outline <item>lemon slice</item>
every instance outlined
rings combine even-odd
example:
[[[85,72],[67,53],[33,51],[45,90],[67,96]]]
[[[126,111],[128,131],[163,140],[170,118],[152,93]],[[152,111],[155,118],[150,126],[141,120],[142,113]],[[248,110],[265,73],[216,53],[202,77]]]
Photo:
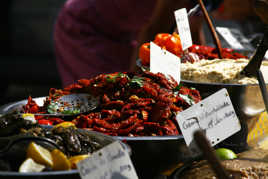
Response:
[[[53,165],[52,169],[55,170],[70,170],[71,168],[71,164],[67,157],[64,153],[57,149],[54,149],[51,153],[53,161]]]
[[[86,154],[82,155],[77,155],[69,158],[70,164],[71,162],[71,167],[72,169],[76,169],[77,167],[77,163],[80,162],[80,161],[85,159],[89,157],[91,155],[89,154]]]
[[[50,151],[43,147],[33,142],[31,142],[28,147],[27,152],[27,156],[28,158],[32,158],[35,162],[51,167],[53,166],[53,162],[52,157]]]
[[[44,170],[45,168],[45,166],[37,163],[31,158],[27,158],[21,165],[19,168],[19,172],[23,173],[28,172],[40,172]]]
[[[237,156],[232,150],[225,148],[219,148],[215,150],[216,155],[220,158],[218,159],[224,160],[228,160],[237,158]]]
[[[31,121],[33,124],[37,123],[37,120],[36,122],[34,114],[29,113],[25,113],[20,116],[25,120]]]
[[[58,124],[53,127],[53,129],[58,128],[56,127],[61,127],[65,128],[70,127],[75,127],[75,124],[72,122],[71,122],[65,121],[67,122],[63,122]]]

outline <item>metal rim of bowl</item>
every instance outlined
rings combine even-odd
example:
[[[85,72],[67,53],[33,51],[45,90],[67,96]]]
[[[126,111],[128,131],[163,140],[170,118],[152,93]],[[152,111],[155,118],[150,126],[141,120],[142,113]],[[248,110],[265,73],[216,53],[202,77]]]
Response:
[[[4,171],[0,171],[0,176],[30,176],[28,177],[33,176],[49,176],[66,175],[71,175],[78,174],[78,170],[76,169],[72,170],[62,171],[53,171],[37,172],[32,172],[22,173],[14,171],[10,171],[6,172]]]
[[[259,87],[259,84],[237,84],[233,83],[235,84],[229,83],[213,83],[201,82],[197,82],[189,80],[181,80],[182,83],[194,84],[198,85],[202,85],[215,86],[215,85],[220,86],[254,86],[258,85]],[[266,83],[267,84],[268,86],[268,83]]]

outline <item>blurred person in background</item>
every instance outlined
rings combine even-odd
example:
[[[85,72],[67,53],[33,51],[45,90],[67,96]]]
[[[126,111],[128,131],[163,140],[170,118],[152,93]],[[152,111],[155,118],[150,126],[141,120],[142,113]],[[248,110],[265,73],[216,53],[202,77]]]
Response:
[[[144,1],[130,0],[111,0],[107,1],[101,0],[68,0],[65,4],[60,13],[56,22],[54,32],[54,42],[55,50],[59,72],[64,86],[74,83],[77,80],[83,78],[89,78],[97,75],[101,73],[110,73],[120,71],[129,71],[134,66],[135,60],[131,61],[134,57],[140,44],[153,38],[159,32],[170,32],[171,27],[175,23],[174,10],[184,6],[187,1],[167,0],[148,0]]]
[[[54,46],[57,60],[57,64],[63,86],[69,85],[82,78],[90,78],[101,73],[107,73],[129,71],[133,71],[136,63],[138,49],[141,44],[148,41],[153,40],[157,33],[171,33],[175,25],[174,10],[184,7],[188,9],[194,6],[197,2],[196,0],[150,0],[143,1],[131,0],[111,0],[107,1],[101,0],[67,0],[60,13],[56,22],[54,32]],[[219,1],[210,0],[206,0],[211,4]],[[194,33],[199,30],[193,30]],[[197,26],[193,28],[201,28]]]

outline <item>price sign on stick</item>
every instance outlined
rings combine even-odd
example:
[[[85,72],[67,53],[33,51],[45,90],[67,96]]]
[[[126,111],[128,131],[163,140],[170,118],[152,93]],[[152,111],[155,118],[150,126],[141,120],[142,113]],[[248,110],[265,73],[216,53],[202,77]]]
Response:
[[[122,146],[118,141],[115,142],[92,154],[90,157],[78,163],[77,166],[80,175],[82,179],[138,179],[137,175],[130,158],[128,153]]]
[[[172,76],[179,84],[180,82],[180,65],[181,61],[179,57],[165,50],[160,48],[159,46],[152,42],[150,44],[150,71],[154,73],[160,72],[166,75],[167,76]]]
[[[188,17],[187,13],[186,8],[182,8],[182,9],[177,10],[174,12],[177,25],[179,36],[180,34],[181,45],[182,43],[182,49],[185,50],[191,46],[192,46],[192,42],[191,33],[189,25]]]
[[[217,32],[219,33],[228,44],[232,48],[236,50],[242,50],[249,51],[253,51],[254,49],[251,44],[249,40],[237,29],[232,28],[220,27],[216,27]]]
[[[196,150],[195,145],[193,138],[193,134],[195,131],[200,129],[204,131],[206,135],[212,146],[213,146],[234,134],[240,130],[241,126],[234,109],[232,104],[228,93],[226,89],[223,89],[210,96],[196,104],[192,106],[184,111],[180,112],[176,117],[178,123],[184,137],[185,141],[187,145],[192,151]]]

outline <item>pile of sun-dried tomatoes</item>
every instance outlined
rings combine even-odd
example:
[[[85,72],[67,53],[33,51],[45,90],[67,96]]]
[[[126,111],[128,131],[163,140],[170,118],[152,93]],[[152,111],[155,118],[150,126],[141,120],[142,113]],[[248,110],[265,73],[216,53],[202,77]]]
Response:
[[[65,94],[76,93],[89,93],[100,97],[100,104],[97,109],[87,114],[83,114],[76,117],[71,121],[79,128],[84,128],[100,132],[114,136],[152,136],[175,135],[179,134],[179,129],[176,120],[176,113],[186,109],[193,104],[199,102],[201,99],[199,92],[195,89],[179,86],[177,82],[171,78],[169,79],[160,73],[155,74],[148,72],[143,72],[139,73],[124,73],[102,74],[91,79],[81,79],[75,84],[73,84],[63,89],[50,89],[50,99],[56,98]]]

